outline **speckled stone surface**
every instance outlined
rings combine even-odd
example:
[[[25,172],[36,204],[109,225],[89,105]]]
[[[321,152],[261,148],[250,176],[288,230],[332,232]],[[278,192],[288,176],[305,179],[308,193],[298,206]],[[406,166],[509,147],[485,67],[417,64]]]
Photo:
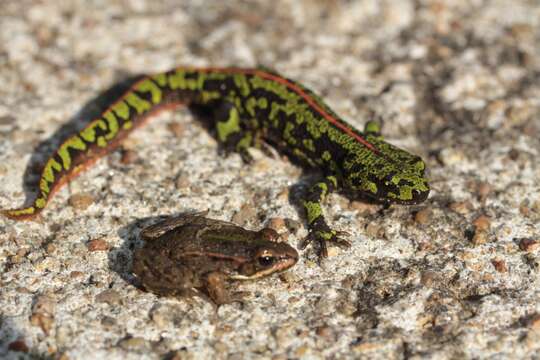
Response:
[[[138,246],[142,218],[208,208],[210,217],[229,220],[252,229],[273,225],[296,247],[307,232],[297,199],[316,174],[302,171],[285,160],[254,152],[256,162],[246,167],[238,155],[219,158],[215,140],[188,110],[162,113],[128,139],[122,148],[102,160],[58,193],[38,222],[16,222],[0,218],[0,358],[112,359],[295,358],[532,358],[540,348],[540,10],[539,1],[440,1],[306,1],[149,1],[139,0],[53,1],[2,1],[0,16],[0,209],[21,205],[35,177],[34,169],[66,133],[86,122],[99,110],[106,90],[130,76],[166,70],[176,65],[269,66],[321,93],[335,111],[360,128],[369,118],[381,121],[388,141],[421,155],[427,162],[433,191],[425,203],[412,207],[367,205],[338,194],[331,195],[325,207],[332,226],[350,233],[351,250],[331,249],[329,259],[318,267],[313,247],[301,252],[301,261],[287,274],[240,285],[240,289],[251,293],[245,304],[223,305],[218,311],[201,299],[160,298],[136,289],[129,271],[133,246]]]

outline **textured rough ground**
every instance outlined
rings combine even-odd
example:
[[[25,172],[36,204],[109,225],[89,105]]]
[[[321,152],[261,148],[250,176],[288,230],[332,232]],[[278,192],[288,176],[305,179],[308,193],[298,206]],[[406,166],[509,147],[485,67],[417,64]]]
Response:
[[[127,359],[171,357],[182,358],[241,358],[248,355],[266,358],[441,358],[532,357],[540,348],[540,48],[540,6],[536,0],[510,1],[242,1],[22,1],[2,1],[0,22],[0,209],[24,203],[26,184],[36,180],[33,170],[67,132],[89,120],[101,107],[109,87],[133,74],[161,71],[180,64],[253,66],[262,63],[302,82],[322,94],[336,111],[360,128],[369,118],[381,120],[385,137],[427,159],[433,192],[421,206],[380,208],[333,194],[325,208],[333,226],[351,233],[352,248],[348,251],[333,249],[323,269],[316,265],[312,247],[302,253],[302,261],[288,274],[242,285],[241,289],[252,293],[244,307],[236,304],[221,307],[218,312],[202,300],[166,299],[136,290],[129,272],[132,248],[138,244],[139,220],[160,214],[209,209],[211,217],[231,220],[250,228],[273,224],[295,245],[307,232],[296,201],[314,174],[304,173],[283,159],[256,154],[256,163],[245,167],[237,155],[224,159],[217,157],[215,140],[186,110],[162,114],[128,140],[121,151],[113,153],[58,193],[39,222],[17,223],[0,218],[0,356]]]

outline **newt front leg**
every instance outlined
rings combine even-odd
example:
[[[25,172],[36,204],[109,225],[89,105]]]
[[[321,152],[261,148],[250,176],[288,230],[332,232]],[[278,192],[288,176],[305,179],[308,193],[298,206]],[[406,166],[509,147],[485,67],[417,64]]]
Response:
[[[326,198],[327,194],[335,190],[338,186],[338,179],[334,176],[326,176],[323,180],[317,183],[310,188],[303,202],[303,206],[306,211],[309,233],[300,248],[304,248],[313,241],[319,243],[321,257],[328,257],[328,252],[326,242],[332,242],[341,247],[348,248],[351,244],[347,241],[338,237],[347,233],[332,230],[328,225],[324,217],[321,204]]]

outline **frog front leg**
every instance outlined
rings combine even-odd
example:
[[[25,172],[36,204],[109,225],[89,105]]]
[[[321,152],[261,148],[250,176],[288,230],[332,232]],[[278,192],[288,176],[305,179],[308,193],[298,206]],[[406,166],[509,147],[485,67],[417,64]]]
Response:
[[[228,277],[220,271],[214,271],[207,274],[205,278],[205,291],[212,301],[218,306],[235,302],[242,302],[245,292],[232,292],[228,290]]]
[[[222,101],[215,107],[214,116],[216,123],[216,129],[218,140],[226,154],[234,151],[239,153],[245,163],[249,163],[253,160],[248,151],[248,148],[255,145],[256,137],[253,130],[247,129],[246,123],[241,116],[241,110],[230,102],[226,101]]]
[[[328,193],[334,191],[337,187],[337,178],[334,176],[326,176],[323,180],[317,183],[310,188],[303,202],[303,206],[306,212],[309,233],[300,248],[305,248],[310,242],[315,241],[319,243],[320,249],[320,257],[328,257],[327,245],[326,242],[332,242],[341,247],[349,247],[351,243],[338,237],[347,233],[334,231],[329,227],[324,217],[321,204],[325,199]]]

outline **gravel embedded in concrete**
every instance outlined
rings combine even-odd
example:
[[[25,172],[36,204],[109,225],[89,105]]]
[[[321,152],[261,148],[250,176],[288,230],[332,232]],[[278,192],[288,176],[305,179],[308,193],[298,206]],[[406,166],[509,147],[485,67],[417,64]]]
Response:
[[[351,250],[330,249],[330,258],[320,267],[313,247],[301,252],[301,261],[287,274],[240,285],[241,290],[251,292],[245,303],[215,307],[200,299],[159,298],[136,288],[130,271],[132,249],[139,245],[140,219],[194,210],[209,210],[209,217],[235,221],[254,230],[283,219],[287,240],[297,247],[307,231],[297,200],[317,174],[303,171],[282,158],[254,151],[255,163],[245,166],[238,155],[221,158],[214,137],[185,109],[160,114],[112,153],[57,193],[38,222],[14,222],[0,217],[0,358],[47,356],[63,359],[243,358],[247,356],[278,359],[295,358],[533,358],[540,348],[540,120],[540,4],[535,1],[404,0],[400,1],[200,1],[181,2],[169,0],[51,1],[3,1],[0,16],[0,209],[22,205],[37,167],[64,137],[103,109],[103,92],[133,75],[163,71],[178,65],[249,66],[265,65],[299,81],[322,95],[337,113],[361,129],[367,120],[382,121],[384,136],[394,144],[420,155],[427,161],[433,191],[425,203],[412,207],[367,205],[334,193],[324,208],[333,227],[350,232]]]

